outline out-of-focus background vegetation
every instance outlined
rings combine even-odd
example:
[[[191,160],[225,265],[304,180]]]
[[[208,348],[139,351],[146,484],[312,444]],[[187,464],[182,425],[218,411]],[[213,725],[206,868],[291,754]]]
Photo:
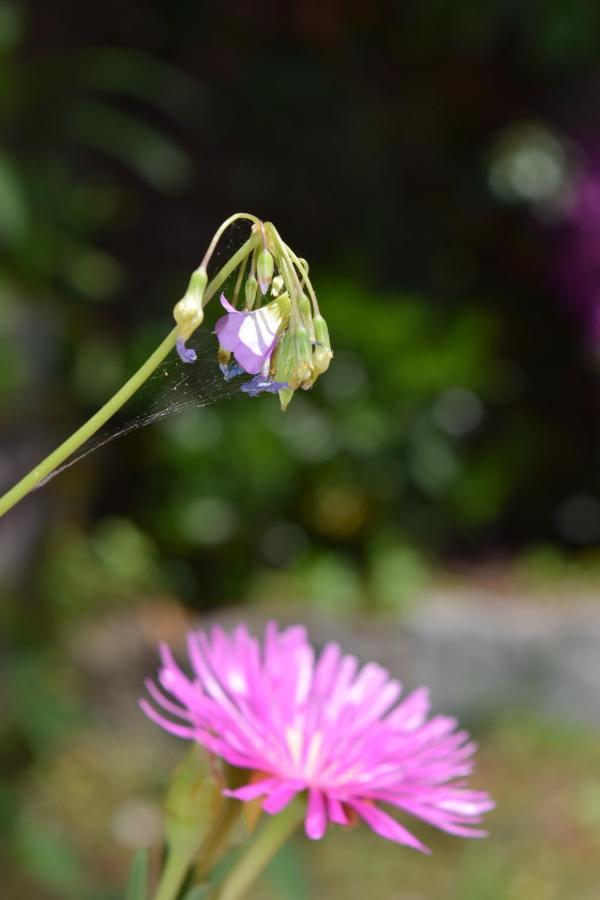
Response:
[[[600,585],[599,349],[600,345],[600,7],[585,0],[372,3],[150,0],[32,3],[1,1],[0,19],[0,481],[6,488],[107,398],[170,328],[170,313],[220,220],[239,209],[273,220],[297,253],[309,259],[336,353],[331,371],[281,415],[274,397],[231,399],[187,410],[97,451],[16,507],[0,526],[1,877],[4,897],[117,899],[132,845],[160,843],[157,804],[168,768],[180,750],[139,719],[135,703],[157,639],[180,636],[188,619],[239,604],[239,614],[265,606],[287,617],[326,616],[330,624],[384,621],[384,629],[402,628],[430,597],[477,593],[479,607],[521,604],[543,624],[547,607],[566,609],[565,646],[574,639],[569,617]],[[598,896],[600,837],[600,720],[585,710],[568,725],[545,704],[521,703],[517,690],[508,699],[464,714],[484,745],[479,779],[499,800],[488,843],[465,846],[455,839],[437,839],[433,858],[424,860],[358,832],[289,851],[274,867],[256,897],[363,897],[557,900]],[[138,673],[125,665],[141,640],[148,653]],[[214,378],[209,360],[202,358],[199,374]]]

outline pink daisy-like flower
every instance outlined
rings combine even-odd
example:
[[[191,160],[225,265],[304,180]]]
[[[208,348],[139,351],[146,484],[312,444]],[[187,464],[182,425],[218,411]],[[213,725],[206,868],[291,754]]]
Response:
[[[149,679],[145,685],[160,711],[143,699],[140,706],[157,724],[174,735],[197,742],[232,765],[254,771],[247,785],[224,793],[245,802],[263,796],[262,809],[271,815],[280,812],[299,792],[307,792],[306,833],[312,840],[322,838],[329,822],[344,825],[360,816],[378,835],[428,853],[426,846],[379,805],[384,802],[452,834],[478,838],[486,833],[476,828],[483,814],[495,806],[486,792],[467,789],[463,778],[471,773],[475,746],[450,716],[428,716],[430,705],[427,690],[419,688],[397,703],[402,686],[377,664],[369,663],[360,668],[356,657],[344,654],[336,643],[327,644],[317,659],[303,627],[295,626],[279,631],[275,623],[268,623],[262,645],[240,624],[230,636],[219,628],[189,633],[187,649],[194,676],[190,679],[176,663],[168,646],[161,645],[162,664],[158,680],[168,697]]]
[[[232,353],[240,366],[249,374],[268,374],[271,355],[276,347],[279,335],[285,323],[281,300],[275,300],[265,306],[249,311],[240,311],[234,308],[222,293],[221,303],[228,313],[216,322],[215,329],[221,347]]]

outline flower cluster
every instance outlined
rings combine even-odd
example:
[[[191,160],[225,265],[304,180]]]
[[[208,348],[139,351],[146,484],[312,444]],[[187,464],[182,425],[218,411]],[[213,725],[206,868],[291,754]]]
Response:
[[[251,396],[264,391],[278,392],[282,408],[286,409],[296,389],[309,389],[327,369],[333,356],[326,322],[320,313],[317,298],[309,278],[308,263],[299,257],[285,244],[272,224],[256,221],[254,225],[247,253],[240,258],[232,303],[221,293],[221,303],[227,313],[216,322],[215,331],[220,345],[219,360],[225,379],[246,373],[254,377],[243,384],[242,389]],[[195,362],[195,353],[184,344],[202,321],[206,284],[205,262],[193,275],[186,295],[175,307],[174,313],[178,328],[177,350],[183,362]],[[242,287],[244,300],[242,306],[238,308]]]
[[[309,838],[321,839],[329,823],[348,825],[360,818],[384,838],[427,852],[427,848],[403,825],[380,807],[383,802],[457,836],[478,837],[485,833],[476,827],[493,804],[487,793],[466,788],[464,778],[471,773],[475,747],[466,732],[457,730],[456,719],[439,715],[428,718],[430,707],[428,692],[420,687],[398,703],[402,686],[375,662],[360,668],[356,657],[345,655],[335,643],[327,644],[318,658],[300,625],[281,631],[272,623],[268,624],[262,645],[241,625],[230,636],[217,627],[209,634],[200,631],[189,634],[188,651],[193,673],[191,679],[180,669],[167,645],[161,647],[162,665],[158,680],[162,690],[150,680],[146,686],[158,709],[145,700],[140,703],[148,716],[172,734],[196,742],[231,765],[249,770],[246,784],[224,793],[245,802],[261,798],[265,813],[279,813],[299,794],[306,794],[305,830]]]

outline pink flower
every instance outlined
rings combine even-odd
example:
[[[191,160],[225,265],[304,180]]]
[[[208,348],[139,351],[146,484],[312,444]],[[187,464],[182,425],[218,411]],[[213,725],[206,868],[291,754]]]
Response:
[[[246,768],[255,773],[244,787],[223,793],[246,802],[263,796],[262,809],[271,815],[280,812],[299,792],[307,792],[305,827],[308,838],[321,839],[329,822],[344,825],[360,816],[378,835],[429,852],[413,834],[379,806],[384,802],[446,831],[464,837],[480,837],[486,833],[476,828],[483,814],[494,806],[487,793],[466,788],[464,778],[471,773],[474,745],[465,731],[456,731],[456,719],[443,716],[427,718],[430,706],[427,690],[419,688],[397,703],[402,686],[375,662],[362,666],[333,643],[327,644],[317,659],[302,626],[279,631],[275,623],[268,624],[262,645],[240,624],[230,636],[217,627],[210,632],[190,632],[187,649],[194,677],[184,675],[166,644],[161,647],[162,665],[158,679],[167,696],[150,680],[145,684],[160,712],[144,699],[140,704],[147,715],[170,733],[196,742],[234,766]]]
[[[228,312],[216,322],[215,330],[222,348],[232,353],[241,367],[249,374],[268,374],[271,356],[276,346],[280,334],[286,323],[286,308],[281,298],[275,300],[264,306],[252,311],[240,311],[234,308],[222,293],[220,302]]]

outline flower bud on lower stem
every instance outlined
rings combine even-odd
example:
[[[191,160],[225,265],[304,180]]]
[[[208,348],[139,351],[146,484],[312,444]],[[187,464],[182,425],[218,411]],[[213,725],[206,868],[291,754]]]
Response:
[[[174,307],[173,314],[178,327],[178,337],[185,342],[202,322],[204,317],[202,301],[207,282],[207,274],[205,269],[199,268],[192,273],[185,295]]]

